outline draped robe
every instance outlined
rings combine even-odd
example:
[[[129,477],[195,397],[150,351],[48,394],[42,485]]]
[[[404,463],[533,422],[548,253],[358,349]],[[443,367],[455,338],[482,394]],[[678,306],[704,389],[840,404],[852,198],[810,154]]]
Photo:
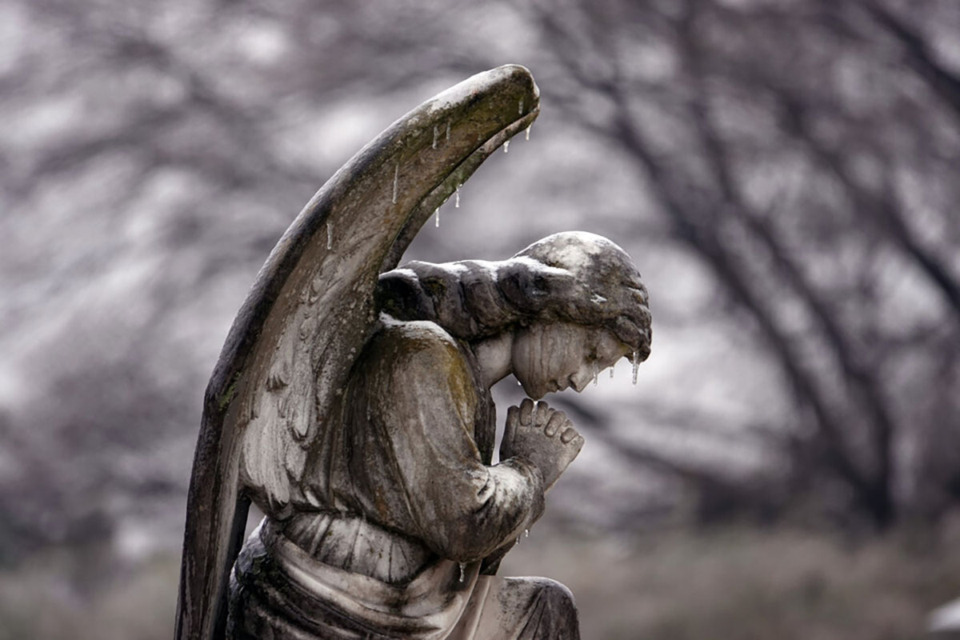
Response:
[[[568,589],[547,579],[501,578],[495,575],[501,557],[544,511],[541,473],[527,461],[515,457],[492,465],[495,436],[495,408],[471,349],[430,322],[395,322],[387,320],[367,344],[353,368],[344,395],[338,428],[328,429],[320,453],[311,458],[303,485],[315,504],[281,521],[267,517],[246,543],[231,575],[228,637],[235,639],[404,638],[427,640],[479,638],[578,638],[576,612]]]

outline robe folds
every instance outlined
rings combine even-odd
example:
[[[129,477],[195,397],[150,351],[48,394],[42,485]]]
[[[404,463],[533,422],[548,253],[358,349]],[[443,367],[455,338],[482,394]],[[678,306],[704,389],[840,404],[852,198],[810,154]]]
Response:
[[[558,583],[543,579],[502,578],[494,575],[501,558],[544,511],[541,473],[527,461],[515,458],[492,464],[496,425],[494,406],[471,350],[432,322],[386,322],[368,342],[352,370],[344,393],[339,423],[326,430],[301,482],[313,502],[282,521],[266,517],[242,549],[231,577],[227,636],[234,640],[404,638],[427,640],[482,638],[578,638],[576,614],[569,591]]]

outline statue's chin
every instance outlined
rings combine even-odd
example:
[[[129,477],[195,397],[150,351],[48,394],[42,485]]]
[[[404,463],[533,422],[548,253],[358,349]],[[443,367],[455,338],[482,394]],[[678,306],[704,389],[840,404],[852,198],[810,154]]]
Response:
[[[521,384],[525,394],[533,400],[537,401],[543,398],[550,391],[542,386],[536,386],[522,382]]]

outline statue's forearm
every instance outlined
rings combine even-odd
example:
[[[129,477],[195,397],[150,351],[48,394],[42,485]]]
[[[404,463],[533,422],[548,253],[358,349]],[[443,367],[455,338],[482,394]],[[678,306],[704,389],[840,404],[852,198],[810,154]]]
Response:
[[[480,573],[484,575],[494,575],[498,572],[500,564],[509,551],[519,544],[520,538],[519,531],[516,535],[510,535],[504,543],[504,544],[483,559]],[[540,503],[541,507],[536,514],[531,513],[532,518],[525,524],[524,531],[524,536],[528,534],[528,530],[543,514],[542,500]],[[511,459],[513,465],[522,460],[527,465],[534,466],[528,461],[523,460],[522,457],[516,457]]]
[[[428,541],[433,549],[444,557],[461,562],[470,562],[490,556],[510,541],[515,539],[542,515],[544,505],[542,476],[534,466],[519,460],[510,460],[492,467],[483,467],[486,471],[486,483],[470,492],[452,492],[443,499],[446,505],[425,530],[432,539]]]

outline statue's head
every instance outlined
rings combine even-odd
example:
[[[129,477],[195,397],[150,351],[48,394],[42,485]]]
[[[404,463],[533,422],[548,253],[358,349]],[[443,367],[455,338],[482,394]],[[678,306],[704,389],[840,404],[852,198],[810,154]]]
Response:
[[[561,320],[584,326],[608,329],[622,342],[637,352],[640,360],[646,359],[650,350],[650,316],[647,291],[641,281],[640,274],[625,251],[611,241],[601,236],[584,232],[565,232],[552,235],[534,243],[516,255],[513,260],[533,260],[537,265],[532,271],[535,279],[522,295],[530,300],[542,298],[543,306],[536,315],[538,321]]]
[[[564,232],[545,237],[507,260],[498,262],[469,261],[441,264],[413,262],[381,275],[378,298],[381,309],[399,320],[432,320],[456,337],[472,343],[513,331],[523,352],[513,366],[528,393],[536,398],[557,387],[574,386],[579,388],[594,364],[600,371],[625,356],[639,363],[649,355],[651,334],[647,292],[633,263],[622,249],[606,238],[586,232]],[[567,373],[579,353],[582,361],[577,363],[578,376]],[[562,367],[558,359],[561,351],[572,359]],[[544,359],[549,355],[556,356],[552,362]]]
[[[531,260],[532,283],[507,271],[501,281],[501,289],[511,297],[527,299],[527,306],[537,308],[530,321],[517,328],[513,351],[513,370],[528,394],[535,398],[570,387],[580,390],[601,371],[614,364],[623,356],[640,363],[650,354],[651,331],[647,292],[634,265],[624,250],[604,237],[584,232],[565,232],[549,236],[529,246],[513,258],[518,265]],[[525,286],[514,289],[509,283],[527,281]]]

